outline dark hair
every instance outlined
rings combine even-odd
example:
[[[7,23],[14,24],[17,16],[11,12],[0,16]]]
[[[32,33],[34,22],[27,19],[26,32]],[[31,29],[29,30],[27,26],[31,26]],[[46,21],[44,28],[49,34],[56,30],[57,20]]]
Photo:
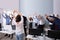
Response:
[[[21,17],[22,16],[18,15],[16,17],[16,22],[20,22],[21,21]]]
[[[29,20],[32,21],[33,21],[32,17],[30,17]]]

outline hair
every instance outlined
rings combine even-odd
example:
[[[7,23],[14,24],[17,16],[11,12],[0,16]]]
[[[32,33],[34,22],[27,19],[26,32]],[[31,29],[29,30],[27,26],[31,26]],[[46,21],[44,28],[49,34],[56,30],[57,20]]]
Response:
[[[32,17],[30,17],[29,20],[32,21],[33,21]]]
[[[21,21],[21,17],[22,16],[18,15],[16,17],[16,22],[20,22]]]

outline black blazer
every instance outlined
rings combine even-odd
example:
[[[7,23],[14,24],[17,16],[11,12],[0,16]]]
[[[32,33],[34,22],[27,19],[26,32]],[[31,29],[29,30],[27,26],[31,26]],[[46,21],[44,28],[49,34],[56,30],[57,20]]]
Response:
[[[27,26],[27,17],[23,16],[23,20],[24,26]]]

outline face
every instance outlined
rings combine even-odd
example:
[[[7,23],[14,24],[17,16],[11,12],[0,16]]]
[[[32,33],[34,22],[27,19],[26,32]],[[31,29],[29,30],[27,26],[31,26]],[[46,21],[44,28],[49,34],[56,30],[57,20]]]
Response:
[[[50,17],[48,17],[49,21],[52,21],[53,23],[54,19],[55,18]]]

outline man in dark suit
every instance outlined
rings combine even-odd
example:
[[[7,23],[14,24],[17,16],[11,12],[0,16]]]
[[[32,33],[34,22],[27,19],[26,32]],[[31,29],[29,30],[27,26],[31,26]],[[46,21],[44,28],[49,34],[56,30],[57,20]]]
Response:
[[[24,15],[23,18],[24,23],[23,21],[24,25],[25,36],[27,36],[27,31],[26,33],[27,29],[26,27],[27,25],[27,19]]]
[[[60,30],[60,19],[56,17],[52,16],[47,16],[46,14],[46,18],[49,22],[53,23],[53,30]]]

